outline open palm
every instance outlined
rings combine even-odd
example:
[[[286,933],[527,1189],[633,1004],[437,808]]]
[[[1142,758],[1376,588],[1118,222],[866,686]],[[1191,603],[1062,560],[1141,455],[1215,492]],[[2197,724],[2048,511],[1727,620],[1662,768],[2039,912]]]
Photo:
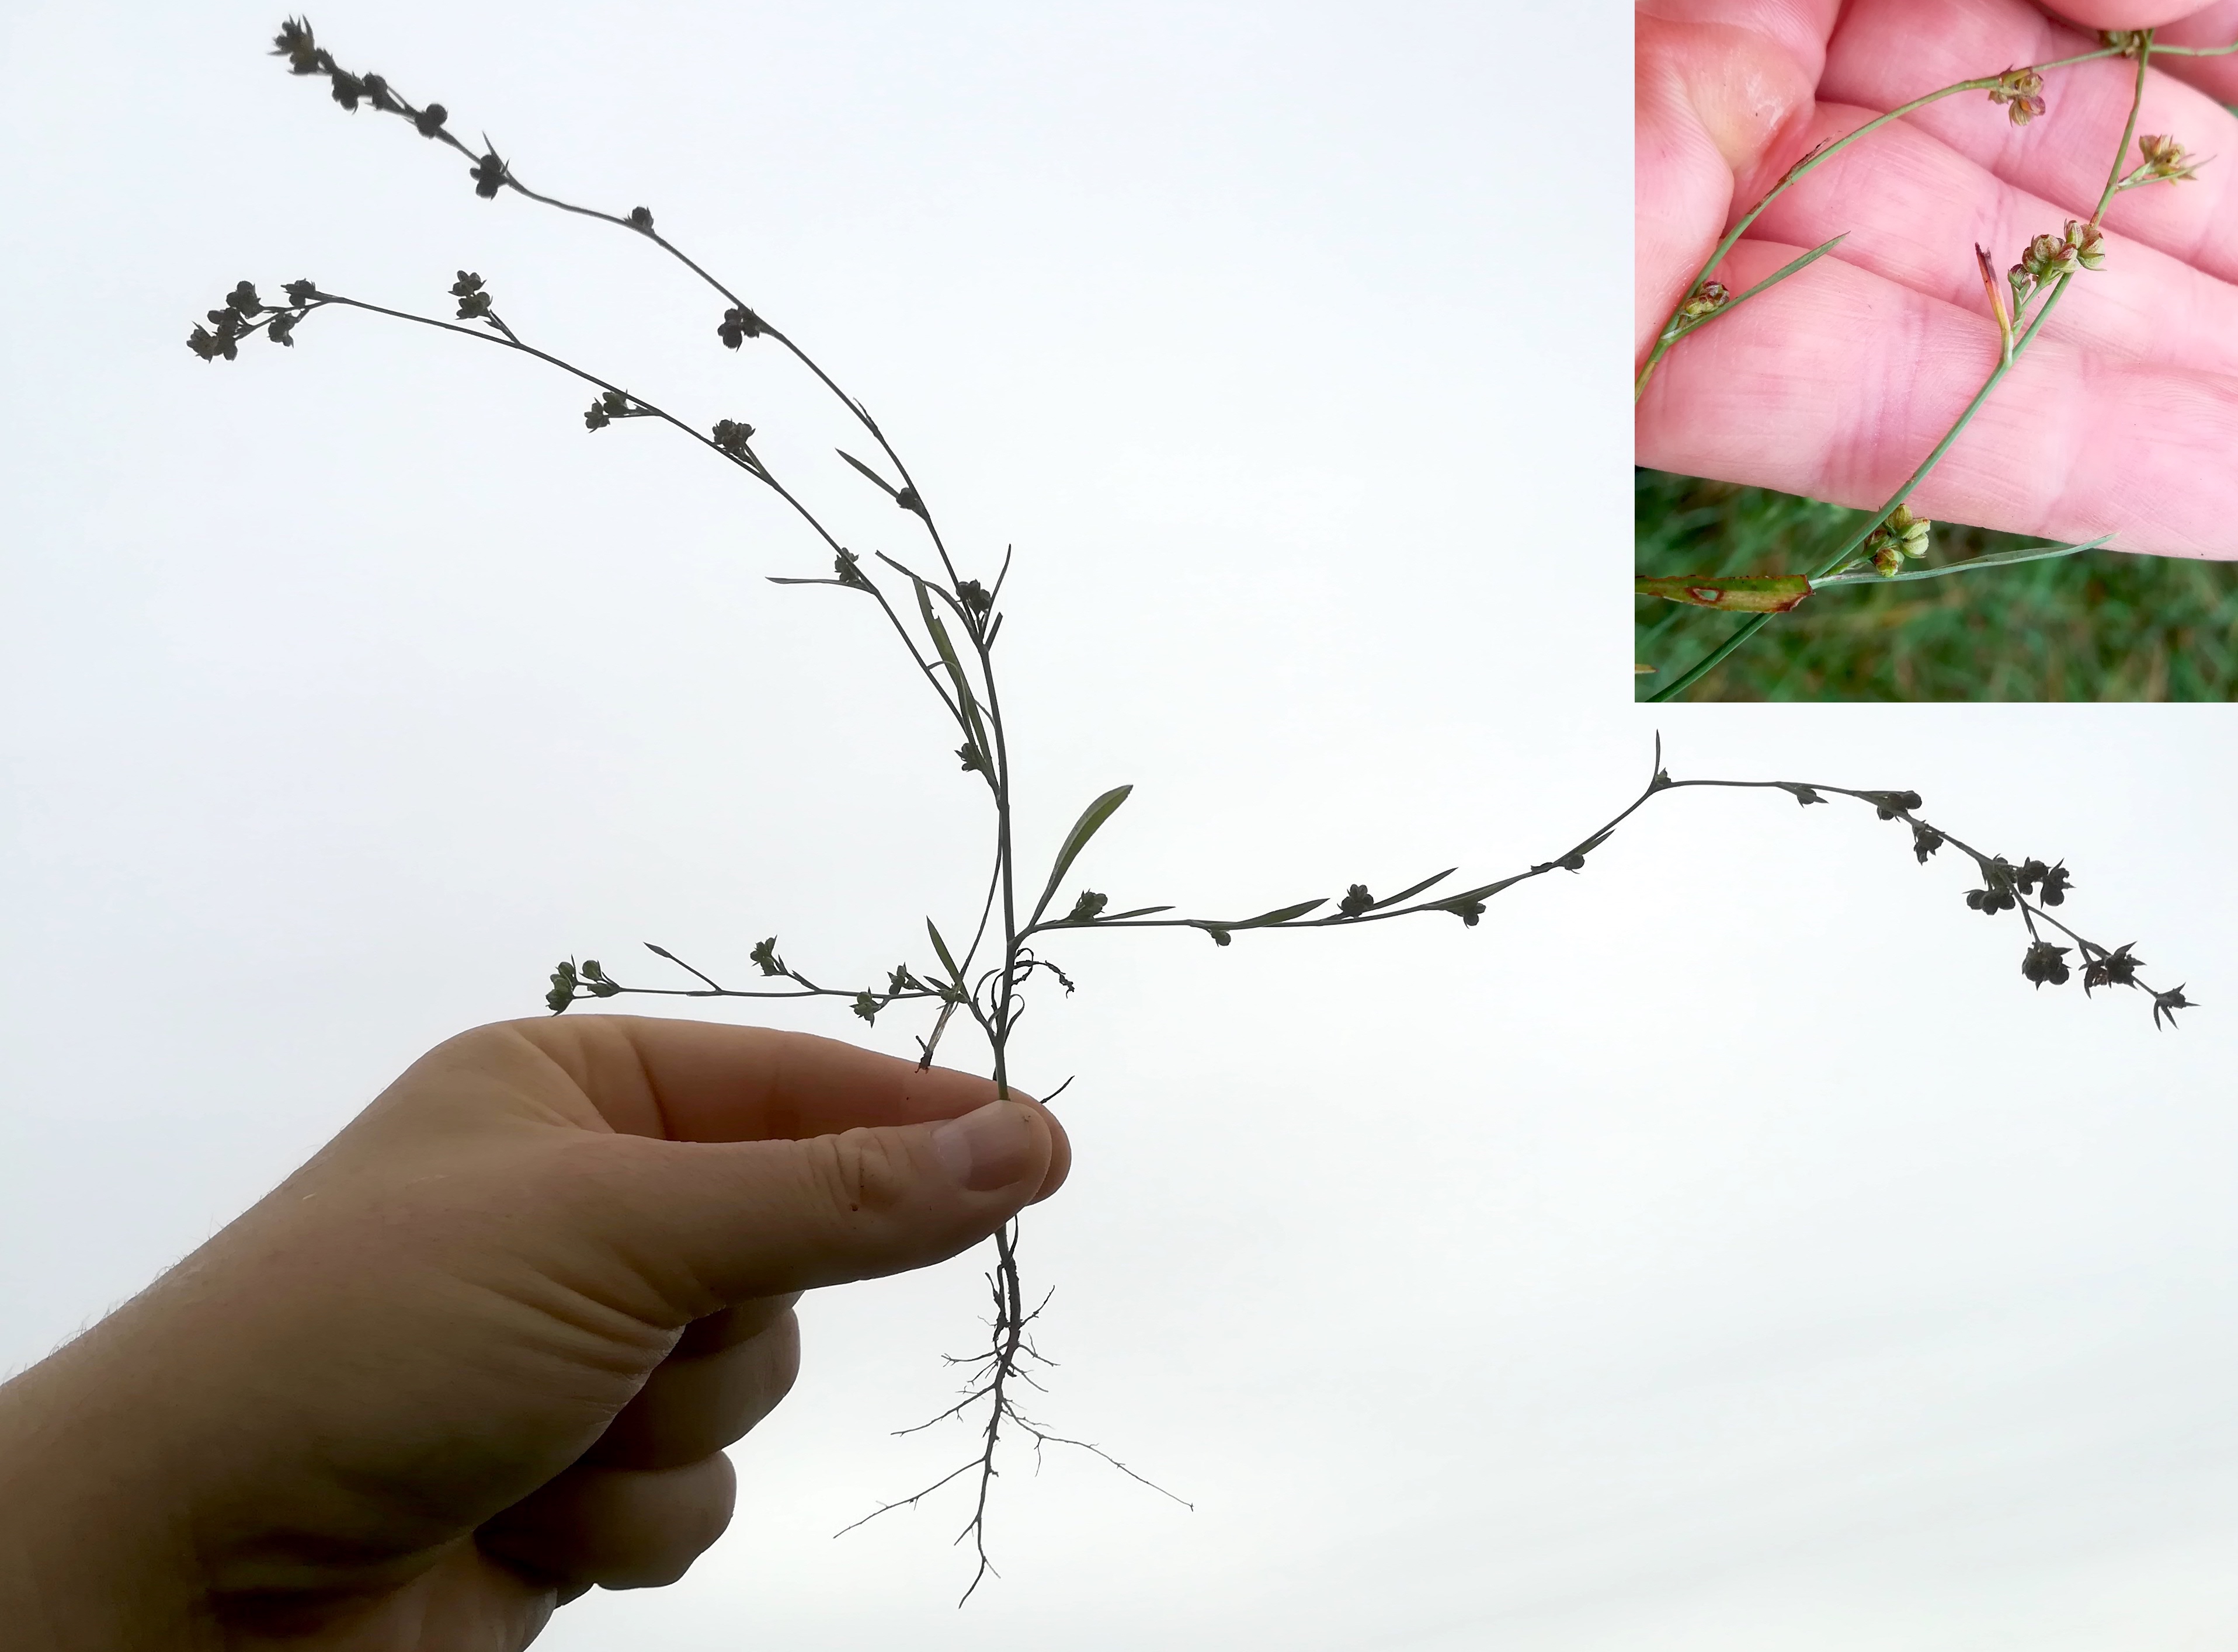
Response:
[[[1658,368],[1636,412],[1639,463],[1863,506],[1881,506],[1948,431],[1996,364],[1999,342],[1973,249],[1985,246],[2001,275],[2032,237],[2090,216],[2115,162],[2135,85],[2135,63],[2113,57],[2048,74],[2045,114],[2023,126],[1980,92],[1938,101],[1864,138],[1803,179],[1755,221],[1718,273],[1736,294],[1820,241],[1849,232],[1836,252],[1680,341]],[[2215,157],[2193,180],[2124,190],[2107,212],[2103,267],[2082,273],[2023,358],[1912,499],[1919,514],[2072,542],[2110,533],[2116,549],[2238,559],[2238,119],[2218,99],[2238,101],[2238,56],[2154,59],[2136,131],[2173,136],[2193,157]],[[2066,21],[2023,0],[1640,0],[1637,17],[1637,366],[1721,235],[1810,149],[1937,87],[2093,50],[2097,27],[2156,27],[2155,45],[2221,46],[2238,38],[2238,0],[2061,0]]]

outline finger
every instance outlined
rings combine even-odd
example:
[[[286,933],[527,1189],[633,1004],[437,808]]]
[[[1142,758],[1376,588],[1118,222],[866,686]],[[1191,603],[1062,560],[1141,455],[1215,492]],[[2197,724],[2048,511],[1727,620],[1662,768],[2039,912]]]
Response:
[[[2226,48],[2238,42],[2238,0],[2217,0],[2216,3],[2200,8],[2183,19],[2155,32],[2155,45],[2203,49]],[[2162,69],[2197,88],[2222,104],[2238,102],[2238,53],[2220,52],[2211,56],[2164,56],[2156,52],[2153,61],[2155,70]]]
[[[1806,248],[1847,231],[1838,259],[1984,319],[1990,314],[1974,250],[1977,244],[1990,248],[1998,285],[2033,235],[2062,233],[2063,208],[2015,188],[1936,139],[1899,122],[1872,135],[1866,145],[1801,182],[1765,210],[1750,238]],[[2045,332],[2139,363],[2238,374],[2238,286],[2111,230],[2103,238],[2103,268],[2082,273]],[[1865,117],[1864,110],[1821,106],[1813,136],[1851,129]],[[2238,274],[2238,230],[2224,235],[2224,264]],[[1804,291],[1818,276],[1800,275]]]
[[[558,1143],[541,1166],[539,1197],[566,1210],[568,1227],[651,1291],[651,1304],[632,1292],[633,1312],[681,1325],[739,1301],[930,1265],[996,1232],[1049,1181],[1056,1137],[1046,1113],[1036,1105],[1010,1100],[942,1122],[864,1127],[800,1140],[685,1143],[633,1136],[583,1136]]]
[[[683,1345],[659,1365],[582,1461],[599,1466],[655,1470],[679,1467],[717,1453],[742,1437],[785,1397],[798,1373],[798,1321],[790,1308],[748,1338],[704,1352],[685,1353]]]
[[[2051,0],[2043,9],[2084,30],[2152,28],[2218,10],[2216,6],[2202,3],[2202,0]]]
[[[1820,64],[1824,30],[1798,30],[1793,8],[1725,4],[1704,17],[1665,17],[1642,10],[1635,18],[1636,354],[1644,353],[1715,244],[1728,218],[1736,175],[1750,174],[1782,132],[1807,117]]]
[[[604,1015],[563,1021],[553,1017],[505,1024],[566,1071],[617,1131],[682,1140],[713,1142],[794,1139],[857,1128],[951,1119],[995,1099],[992,1080],[947,1068],[920,1069],[915,1062],[810,1034],[738,1026],[633,1016]],[[1060,1149],[1055,1162],[1060,1181],[1069,1154]]]
[[[718,1453],[683,1466],[654,1471],[578,1466],[480,1527],[475,1540],[486,1554],[571,1597],[590,1585],[616,1589],[665,1586],[677,1581],[726,1528],[735,1503],[735,1473],[729,1460]]]
[[[1639,463],[1707,477],[1738,479],[1857,506],[1880,506],[1941,439],[1985,380],[1996,352],[1994,329],[1984,319],[1829,259],[1812,268],[1821,280],[1782,283],[1736,314],[1690,337],[1658,373],[1639,410]],[[2238,558],[2238,472],[2227,459],[2238,447],[2238,383],[2226,376],[2124,363],[2047,336],[2022,358],[1914,499],[1922,513],[2074,543],[2112,532],[2116,548],[2175,555]],[[1796,251],[1767,244],[1736,249],[1736,285],[1758,279]]]
[[[2019,128],[1983,93],[1958,94],[1916,111],[1903,123],[1985,167],[2032,203],[2050,202],[2050,212],[2003,222],[1998,245],[2014,248],[2036,233],[2057,232],[2063,216],[2090,217],[2106,185],[2135,94],[2135,65],[2118,58],[2071,65],[2046,75],[2048,113]],[[2042,62],[2092,49],[2096,40],[2054,23],[2020,0],[1880,0],[1856,10],[1831,45],[1819,97],[1884,111],[1929,90],[2016,63]],[[2106,221],[2112,228],[2228,281],[2238,280],[2238,168],[2209,163],[2195,178],[2127,189],[2116,197]],[[2196,157],[2238,155],[2238,120],[2205,93],[2156,69],[2147,78],[2135,132],[2174,136]],[[1847,169],[1871,160],[1880,178],[1895,180],[1891,129],[1871,136],[1835,164]],[[1903,204],[1929,205],[1930,188],[1922,180],[1898,190]],[[1869,188],[1829,179],[1824,184],[1862,200]],[[2134,142],[2122,157],[2125,174],[2142,160]]]

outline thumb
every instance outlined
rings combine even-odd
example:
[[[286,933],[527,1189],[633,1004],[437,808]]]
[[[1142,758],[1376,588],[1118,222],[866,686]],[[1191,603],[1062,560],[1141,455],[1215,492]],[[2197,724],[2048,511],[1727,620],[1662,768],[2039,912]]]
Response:
[[[1037,1104],[1014,1100],[992,1101],[952,1120],[863,1128],[804,1139],[700,1144],[624,1135],[602,1139],[598,1223],[605,1237],[688,1318],[746,1299],[890,1274],[943,1261],[997,1232],[1040,1192],[1055,1150],[1052,1125]]]

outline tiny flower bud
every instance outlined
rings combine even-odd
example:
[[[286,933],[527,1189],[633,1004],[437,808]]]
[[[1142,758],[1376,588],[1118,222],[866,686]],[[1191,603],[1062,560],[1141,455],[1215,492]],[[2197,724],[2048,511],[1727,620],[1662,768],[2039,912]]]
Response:
[[[1730,292],[1721,282],[1712,280],[1701,282],[1690,294],[1680,308],[1679,314],[1688,320],[1698,320],[1722,308],[1730,300]]]

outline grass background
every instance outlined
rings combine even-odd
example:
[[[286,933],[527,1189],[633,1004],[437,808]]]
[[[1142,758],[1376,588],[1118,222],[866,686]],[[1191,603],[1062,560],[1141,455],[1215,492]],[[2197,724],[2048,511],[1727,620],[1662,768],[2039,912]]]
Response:
[[[1682,697],[1691,701],[2221,700],[2238,697],[2238,565],[2098,552],[1990,573],[1897,585],[1842,587],[1819,593],[1774,621]],[[1636,572],[1640,575],[1793,572],[1818,561],[1869,513],[1765,490],[1635,468]],[[1635,660],[1660,668],[1634,679],[1639,699],[1676,677],[1740,623],[1742,618],[1654,598],[1635,598]],[[2043,541],[1970,527],[1937,524],[1930,565]]]

